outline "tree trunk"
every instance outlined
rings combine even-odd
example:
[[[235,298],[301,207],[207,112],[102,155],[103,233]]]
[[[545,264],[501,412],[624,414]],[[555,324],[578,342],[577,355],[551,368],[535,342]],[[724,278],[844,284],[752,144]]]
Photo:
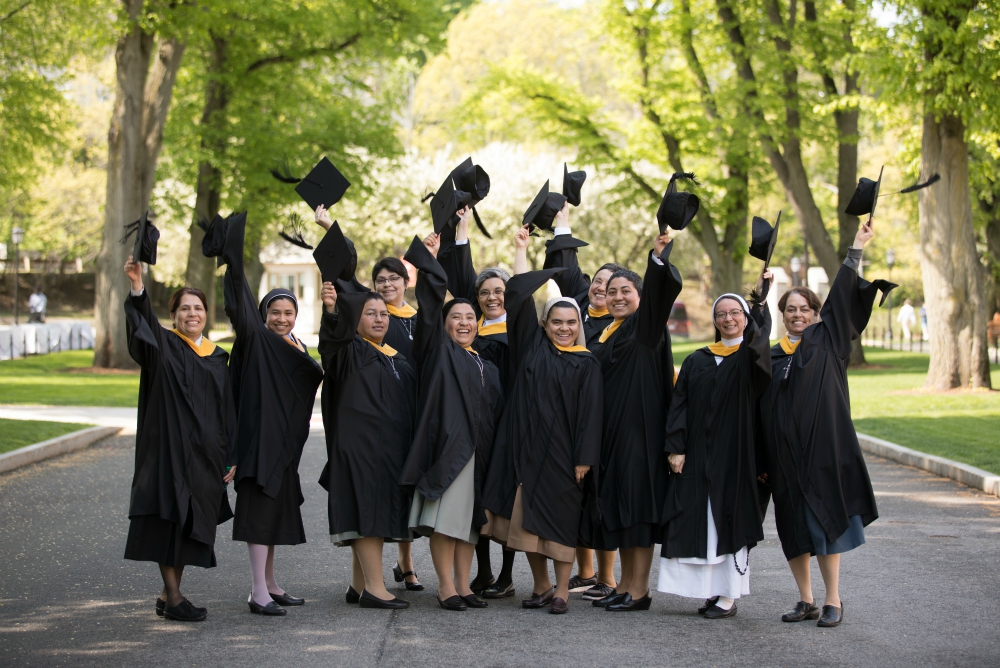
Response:
[[[926,113],[923,122],[921,174],[941,173],[941,181],[933,187],[919,191],[920,254],[930,339],[930,365],[925,384],[927,390],[942,391],[957,388],[990,388],[990,381],[986,334],[986,311],[983,270],[977,253],[972,215],[968,162],[968,147],[964,137],[965,125],[958,117],[946,115],[937,120],[933,113]]]

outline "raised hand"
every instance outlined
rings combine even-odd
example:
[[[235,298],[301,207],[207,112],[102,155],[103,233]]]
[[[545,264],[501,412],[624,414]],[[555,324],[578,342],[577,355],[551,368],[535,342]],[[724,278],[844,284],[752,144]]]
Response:
[[[527,249],[530,241],[530,237],[528,225],[524,225],[515,232],[514,238],[515,248],[518,250]]]
[[[662,252],[671,241],[669,230],[656,237],[654,244],[654,251],[656,256],[659,257],[662,253]]]
[[[133,292],[141,292],[143,288],[141,273],[142,272],[141,263],[134,262],[133,256],[129,255],[124,266],[124,273],[130,280]]]
[[[324,308],[328,313],[333,313],[335,310],[337,298],[337,292],[333,282],[323,282],[322,287],[321,296]]]
[[[315,211],[315,222],[328,231],[332,226],[333,222],[329,215],[329,213],[324,205],[320,204]]]
[[[423,238],[423,243],[433,256],[436,258],[440,249],[441,242],[440,241],[440,234],[432,233]]]
[[[567,201],[556,215],[553,222],[553,227],[569,227],[569,211],[570,205],[568,201]]]
[[[866,243],[872,239],[874,235],[872,219],[869,219],[860,226],[851,247],[860,249],[864,247]]]
[[[459,216],[459,221],[456,225],[456,232],[455,237],[456,241],[464,241],[468,240],[469,221],[472,217],[472,212],[471,207],[467,206],[457,211],[457,215]]]

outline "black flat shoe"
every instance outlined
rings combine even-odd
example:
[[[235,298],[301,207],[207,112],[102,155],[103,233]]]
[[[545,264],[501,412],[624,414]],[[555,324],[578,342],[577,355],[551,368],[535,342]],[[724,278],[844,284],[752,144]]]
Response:
[[[161,599],[157,597],[155,604],[155,612],[157,616],[164,617],[164,611],[166,603]]]
[[[814,620],[819,619],[820,614],[820,610],[814,603],[807,603],[800,600],[792,611],[784,613],[781,617],[781,621],[786,622],[799,622],[805,620]]]
[[[292,606],[300,606],[305,604],[305,599],[294,597],[286,593],[282,594],[276,594],[268,592],[272,600],[281,606],[285,607]]]
[[[706,613],[704,616],[707,619],[721,619],[735,616],[737,612],[737,606],[735,602],[729,610],[724,610],[717,605],[713,605]]]
[[[455,595],[448,598],[443,601],[439,598],[437,599],[441,607],[447,610],[454,611],[467,611],[467,606],[463,599],[459,595]]]
[[[363,590],[360,596],[360,608],[367,608],[390,609],[403,609],[409,607],[409,602],[396,598],[388,600],[379,599],[365,590]]]
[[[345,595],[345,599],[348,604],[355,604],[359,603],[360,597],[357,591],[352,588],[354,587],[350,585]]]
[[[592,600],[592,605],[595,607],[604,607],[619,602],[627,593],[618,593],[612,590],[612,593],[600,599]]]
[[[283,616],[287,614],[287,611],[272,600],[266,606],[262,606],[255,602],[251,595],[248,599],[247,603],[251,613],[255,614],[259,614],[267,616]]]
[[[705,615],[708,610],[716,604],[719,598],[718,596],[707,599],[705,602],[697,611],[699,615]]]
[[[176,606],[166,606],[165,604],[163,615],[165,619],[187,622],[193,622],[204,621],[207,616],[207,612],[196,608],[188,601],[185,598],[181,603]]]
[[[585,591],[589,589],[597,584],[597,577],[595,573],[595,576],[588,578],[582,578],[578,575],[572,576],[569,581],[569,593],[577,593]]]
[[[496,582],[492,575],[488,576],[477,575],[475,579],[470,584],[470,588],[474,594],[480,594],[487,589],[493,586]]]
[[[550,604],[554,597],[555,591],[555,587],[551,587],[543,593],[538,594],[532,593],[531,599],[522,600],[522,607],[528,609],[538,609]]]
[[[483,598],[490,599],[500,599],[513,596],[515,595],[515,588],[512,581],[502,588],[496,583],[481,591],[480,594]]]
[[[824,605],[823,608],[822,615],[817,623],[817,626],[827,628],[838,626],[842,621],[843,617],[843,604],[841,600],[841,606]]]
[[[479,609],[488,607],[488,602],[480,598],[475,594],[471,594],[473,595],[459,596],[466,604],[468,608],[475,608]]]
[[[398,563],[393,568],[393,573],[395,581],[404,583],[406,589],[410,591],[422,591],[426,588],[420,582],[410,582],[405,580],[405,578],[412,575],[415,579],[417,577],[415,571],[411,571],[403,572],[401,568]]]
[[[609,604],[604,609],[608,611],[645,611],[650,609],[652,599],[649,592],[643,597],[639,599],[634,599],[626,592],[622,599],[615,603]]]

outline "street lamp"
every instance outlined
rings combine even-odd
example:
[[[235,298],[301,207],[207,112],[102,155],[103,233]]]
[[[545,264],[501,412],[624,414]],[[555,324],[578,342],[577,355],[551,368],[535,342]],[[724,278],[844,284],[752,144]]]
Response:
[[[887,315],[888,327],[888,332],[887,336],[889,343],[889,348],[891,349],[893,336],[892,329],[892,297],[891,292],[888,295],[888,311]],[[896,259],[894,250],[890,248],[886,250],[886,261],[889,273],[889,280],[891,283],[891,273]]]
[[[796,256],[793,256],[790,261],[790,266],[792,274],[793,287],[800,285],[800,281],[799,272],[801,268],[802,264],[800,258]]]
[[[11,238],[14,245],[14,261],[15,265],[13,299],[14,297],[14,324],[17,325],[19,316],[18,307],[19,260],[19,246],[23,239],[24,230],[16,225],[11,231]]]

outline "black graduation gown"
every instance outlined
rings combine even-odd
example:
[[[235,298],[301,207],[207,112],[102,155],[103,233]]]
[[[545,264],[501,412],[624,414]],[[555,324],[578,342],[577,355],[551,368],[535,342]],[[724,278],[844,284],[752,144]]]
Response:
[[[416,393],[416,373],[402,353],[389,358],[356,333],[367,294],[340,294],[337,314],[323,313],[319,337],[319,348],[325,373],[322,400],[328,459],[320,483],[329,492],[328,503],[329,528],[331,536],[353,532],[363,537],[380,537],[388,539],[409,538],[408,517],[411,498],[399,485],[400,474],[412,440]]]
[[[237,499],[233,539],[265,545],[304,543],[305,537],[299,507],[303,501],[298,473],[298,466],[304,444],[309,434],[309,424],[317,389],[322,379],[322,369],[310,356],[267,328],[245,277],[243,259],[244,221],[233,221],[228,230],[224,255],[227,266],[224,283],[225,309],[236,333],[234,349],[239,351],[238,423],[236,441],[238,460],[236,481]]]
[[[806,329],[795,352],[788,356],[778,344],[771,349],[773,381],[761,401],[761,418],[765,437],[766,459],[763,467],[774,499],[776,525],[786,558],[791,559],[814,550],[806,522],[805,504],[813,511],[831,543],[848,529],[850,516],[859,515],[865,527],[878,518],[878,513],[871,482],[851,418],[849,391],[846,372],[853,342],[867,326],[877,291],[885,285],[880,281],[871,283],[861,278],[851,267],[841,266],[820,313],[821,321]]]
[[[596,467],[600,463],[603,386],[599,363],[590,352],[561,352],[548,339],[538,321],[532,294],[552,276],[554,270],[544,270],[513,276],[506,286],[505,301],[508,308],[510,362],[516,365],[511,393],[507,396],[484,489],[484,503],[488,510],[510,519],[518,486],[522,486],[523,528],[541,538],[570,546],[577,546],[584,496],[583,484],[575,481],[575,465]]]
[[[390,319],[389,326],[383,341],[401,354],[408,360],[412,360],[413,335],[415,331],[417,319],[416,314],[409,318],[405,318],[390,314]]]
[[[482,486],[492,449],[496,424],[503,409],[503,392],[497,368],[490,360],[480,359],[451,340],[446,334],[441,313],[447,287],[447,278],[441,266],[418,239],[414,239],[405,258],[418,269],[417,298],[420,306],[413,350],[418,376],[417,420],[413,441],[399,481],[410,492],[415,489],[432,502],[439,499],[475,454],[475,500],[472,530],[487,522],[482,505]]]
[[[762,314],[755,308],[744,331],[744,338],[738,350],[716,363],[715,354],[706,347],[693,352],[682,365],[674,391],[666,428],[665,452],[686,455],[682,474],[670,473],[663,517],[664,525],[661,555],[666,558],[707,558],[707,506],[710,497],[718,539],[717,554],[734,554],[744,547],[753,548],[763,537],[762,522],[757,497],[757,469],[755,455],[755,440],[758,399],[766,389],[771,375],[769,340],[770,318],[766,308]]]
[[[670,339],[666,324],[672,305],[682,287],[681,274],[668,260],[672,244],[662,254],[664,265],[656,264],[650,251],[639,307],[594,353],[601,365],[604,387],[604,403],[601,465],[598,474],[597,508],[591,514],[599,514],[602,520],[592,527],[592,535],[583,534],[584,542],[597,549],[648,547],[659,541],[659,529],[667,471],[667,465],[662,446],[666,415],[673,389],[673,363]]]
[[[576,247],[569,248],[556,246],[550,240],[545,243],[547,248],[543,269],[559,267],[565,268],[563,272],[553,277],[563,296],[575,299],[582,312],[584,331],[588,348],[595,350],[601,334],[615,319],[610,313],[596,318],[590,315],[588,310],[590,306],[589,298],[590,278],[580,270],[578,262],[578,252]],[[549,250],[550,246],[556,250]]]
[[[160,326],[145,292],[137,297],[128,296],[124,305],[129,354],[141,367],[139,392],[135,468],[129,506],[130,526],[124,558],[178,567],[188,565],[215,567],[214,545],[217,526],[233,516],[223,482],[225,467],[237,464],[234,443],[236,416],[227,374],[228,353],[218,347],[209,355],[201,358],[182,338]]]
[[[473,305],[477,318],[482,316],[475,288],[475,282],[477,275],[472,262],[470,243],[458,245],[451,244],[440,252],[440,265],[444,270],[447,277],[447,286],[453,297],[468,299]],[[505,332],[486,336],[477,336],[472,346],[483,358],[492,362],[500,374],[500,380],[505,394],[509,392],[513,377],[508,360],[508,336]]]

